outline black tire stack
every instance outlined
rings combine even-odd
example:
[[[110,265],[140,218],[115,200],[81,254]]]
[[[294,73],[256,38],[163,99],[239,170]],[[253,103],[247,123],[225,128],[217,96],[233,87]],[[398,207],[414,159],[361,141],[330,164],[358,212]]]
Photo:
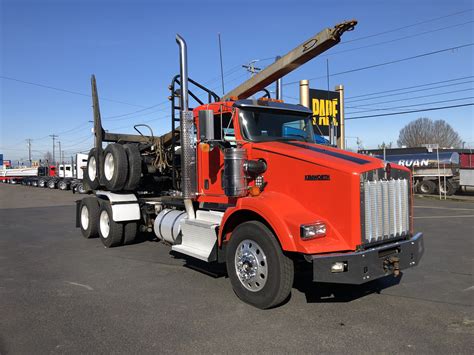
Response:
[[[92,190],[96,190],[103,186],[108,190],[113,192],[126,191],[133,191],[138,187],[140,182],[142,169],[142,163],[139,148],[134,144],[122,144],[114,143],[108,145],[100,158],[100,162],[96,162],[96,150],[94,147],[89,153],[87,167],[84,176],[84,180],[87,186]]]

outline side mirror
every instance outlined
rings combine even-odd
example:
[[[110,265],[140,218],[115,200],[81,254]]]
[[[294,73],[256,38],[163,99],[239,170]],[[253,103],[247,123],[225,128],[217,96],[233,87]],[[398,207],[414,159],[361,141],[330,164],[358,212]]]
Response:
[[[201,110],[198,117],[199,119],[199,124],[200,140],[203,141],[210,141],[215,140],[214,123],[214,114],[213,110]]]

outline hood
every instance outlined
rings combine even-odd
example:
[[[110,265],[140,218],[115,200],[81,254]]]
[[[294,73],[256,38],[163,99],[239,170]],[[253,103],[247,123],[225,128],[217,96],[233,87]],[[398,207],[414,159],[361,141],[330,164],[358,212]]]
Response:
[[[277,154],[291,158],[301,160],[318,165],[333,169],[350,173],[360,173],[375,169],[384,167],[384,162],[377,158],[350,152],[318,144],[298,141],[293,141],[277,142],[273,141],[271,142],[257,142],[252,143],[252,150],[259,150]]]

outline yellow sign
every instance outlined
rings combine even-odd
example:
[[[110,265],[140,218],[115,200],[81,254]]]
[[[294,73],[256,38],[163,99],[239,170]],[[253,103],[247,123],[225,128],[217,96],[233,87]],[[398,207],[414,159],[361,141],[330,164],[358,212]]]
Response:
[[[313,114],[313,120],[314,132],[319,135],[329,136],[330,125],[335,128],[338,138],[340,135],[340,96],[338,92],[313,89],[310,89],[310,101]]]
[[[312,99],[313,123],[314,124],[320,126],[329,126],[330,118],[332,121],[332,126],[338,126],[338,121],[336,117],[338,116],[338,99],[327,100],[323,99]]]

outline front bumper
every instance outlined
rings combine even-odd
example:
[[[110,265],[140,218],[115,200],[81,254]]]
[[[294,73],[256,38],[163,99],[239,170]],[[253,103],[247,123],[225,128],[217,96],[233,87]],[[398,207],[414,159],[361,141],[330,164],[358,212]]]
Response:
[[[409,240],[399,241],[375,247],[359,252],[318,255],[311,255],[306,258],[313,264],[313,281],[318,282],[323,282],[353,284],[360,284],[395,273],[397,269],[402,270],[414,266],[418,264],[424,252],[423,233],[418,233]],[[331,267],[336,263],[343,263],[344,267],[344,272],[331,272]],[[392,262],[397,259],[396,265]]]

